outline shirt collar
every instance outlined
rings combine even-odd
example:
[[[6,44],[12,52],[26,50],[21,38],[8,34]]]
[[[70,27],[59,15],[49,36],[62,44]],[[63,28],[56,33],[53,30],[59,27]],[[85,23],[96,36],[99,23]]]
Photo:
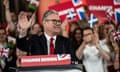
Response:
[[[44,33],[45,36],[48,41],[50,40],[51,36],[50,36],[46,33]],[[56,35],[52,37],[55,41],[56,39]]]

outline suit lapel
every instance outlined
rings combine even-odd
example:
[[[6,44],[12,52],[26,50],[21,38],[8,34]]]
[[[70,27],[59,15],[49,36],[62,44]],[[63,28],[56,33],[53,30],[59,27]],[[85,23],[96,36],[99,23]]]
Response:
[[[61,40],[61,37],[59,36],[56,37],[55,48],[55,54],[58,53],[63,53],[64,49],[63,51],[63,44]]]

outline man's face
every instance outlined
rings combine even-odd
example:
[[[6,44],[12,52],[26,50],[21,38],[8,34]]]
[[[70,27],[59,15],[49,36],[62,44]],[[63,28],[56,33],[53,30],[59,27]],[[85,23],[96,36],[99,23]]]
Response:
[[[93,39],[93,34],[92,30],[88,29],[89,30],[84,30],[83,33],[83,40],[88,43],[92,41]]]
[[[58,15],[56,14],[52,14],[50,15],[46,18],[44,22],[44,26],[45,30],[51,32],[52,33],[56,33],[60,32],[61,28],[61,21]]]
[[[6,41],[6,34],[4,30],[2,28],[0,31],[0,42]]]

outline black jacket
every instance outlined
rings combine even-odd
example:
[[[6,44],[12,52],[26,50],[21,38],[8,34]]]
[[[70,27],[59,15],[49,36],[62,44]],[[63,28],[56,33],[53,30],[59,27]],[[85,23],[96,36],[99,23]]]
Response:
[[[47,55],[48,54],[47,51],[48,53],[47,40],[44,34],[40,35],[42,36],[38,36],[34,35],[30,36],[28,40],[27,39],[26,37],[19,39],[17,39],[17,44],[18,48],[22,50],[27,52],[32,55]],[[62,36],[57,35],[59,36],[56,37],[55,48],[55,52],[54,50],[55,54],[59,54],[66,53],[72,54],[70,43],[69,39]]]

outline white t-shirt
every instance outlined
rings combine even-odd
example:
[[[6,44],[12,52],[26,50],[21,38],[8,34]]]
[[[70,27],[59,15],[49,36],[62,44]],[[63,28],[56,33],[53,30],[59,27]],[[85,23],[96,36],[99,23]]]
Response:
[[[87,72],[105,72],[104,66],[103,63],[103,57],[99,55],[99,51],[97,50],[96,46],[90,46],[86,45],[84,50],[83,53],[84,58],[83,59],[83,63],[85,67]],[[110,51],[108,47],[104,44],[103,45],[101,41],[100,44],[100,45],[103,50],[109,52]]]

